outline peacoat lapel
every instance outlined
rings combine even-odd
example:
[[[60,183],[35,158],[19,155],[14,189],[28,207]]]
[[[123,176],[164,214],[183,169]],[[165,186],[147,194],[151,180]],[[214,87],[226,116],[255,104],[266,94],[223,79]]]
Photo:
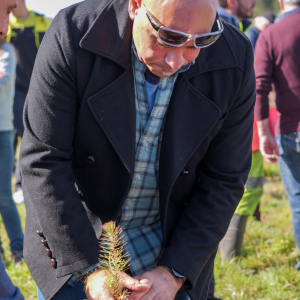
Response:
[[[99,15],[81,41],[80,46],[85,49],[111,60],[124,68],[124,73],[107,87],[97,93],[88,100],[89,107],[97,121],[107,136],[122,161],[132,175],[134,170],[135,154],[135,108],[134,83],[131,59],[132,23],[128,14],[128,0],[111,0]],[[161,198],[167,201],[173,184],[190,157],[219,119],[221,111],[214,103],[199,92],[191,84],[188,79],[199,74],[220,69],[237,67],[237,60],[224,33],[222,37],[212,46],[201,50],[200,54],[195,63],[187,72],[179,75],[175,86],[166,118],[161,149],[159,185]],[[105,76],[105,69],[102,74]]]
[[[188,161],[192,155],[212,129],[220,117],[221,110],[213,101],[202,94],[190,83],[189,79],[195,76],[208,72],[229,68],[237,67],[238,63],[237,59],[224,32],[214,45],[207,48],[201,49],[200,54],[195,63],[186,73],[180,74],[176,83],[170,103],[166,119],[163,135],[160,158],[159,185],[161,206],[166,209],[168,201],[173,185]]]
[[[92,52],[108,59],[124,68],[123,74],[106,87],[88,99],[88,104],[95,118],[105,133],[120,158],[132,176],[134,171],[135,155],[135,132],[136,128],[135,123],[136,118],[133,73],[131,61],[132,27],[132,23],[128,13],[128,0],[114,0],[109,2],[96,19],[90,28],[80,42],[80,47],[84,49]],[[101,76],[107,76],[108,70],[100,71]],[[113,68],[110,68],[109,72],[114,72]]]

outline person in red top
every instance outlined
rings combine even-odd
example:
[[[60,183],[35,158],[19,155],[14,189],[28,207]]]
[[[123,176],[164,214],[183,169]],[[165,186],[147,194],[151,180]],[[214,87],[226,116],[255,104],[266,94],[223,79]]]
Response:
[[[299,249],[300,247],[300,139],[300,57],[299,53],[300,43],[300,28],[299,24],[300,16],[300,0],[279,0],[280,5],[283,12],[281,21],[272,25],[262,32],[258,39],[255,50],[255,64],[257,92],[255,113],[260,141],[260,150],[265,159],[270,162],[275,162],[278,156],[281,178],[290,203],[293,215],[293,227],[295,239]],[[275,127],[276,141],[272,135],[269,128],[269,108],[268,95],[272,88],[274,84],[276,95],[276,104],[280,117]],[[300,270],[300,261],[296,266]]]

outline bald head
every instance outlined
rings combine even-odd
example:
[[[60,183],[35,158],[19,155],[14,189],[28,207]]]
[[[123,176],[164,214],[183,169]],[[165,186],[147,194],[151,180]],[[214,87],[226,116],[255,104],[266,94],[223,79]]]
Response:
[[[199,33],[209,32],[210,28],[207,28],[207,26],[203,27],[204,24],[208,24],[213,25],[215,19],[218,0],[143,0],[144,3],[150,11],[155,18],[160,24],[170,28],[188,33],[196,34]]]
[[[160,77],[166,77],[171,75],[178,71],[181,67],[187,65],[197,58],[201,50],[195,47],[194,40],[190,40],[178,47],[172,47],[161,41],[158,37],[158,31],[154,29],[147,16],[148,11],[156,23],[173,30],[192,35],[210,33],[216,17],[217,0],[143,0],[144,6],[140,0],[129,0],[129,12],[130,16],[133,21],[133,39],[139,59],[144,63],[149,71]]]

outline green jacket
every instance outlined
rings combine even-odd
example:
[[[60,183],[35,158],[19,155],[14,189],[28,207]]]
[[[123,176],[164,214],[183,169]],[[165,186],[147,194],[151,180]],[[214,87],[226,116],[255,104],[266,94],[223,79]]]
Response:
[[[7,42],[11,42],[15,47],[18,53],[19,58],[17,66],[16,91],[22,91],[27,93],[34,64],[37,53],[44,35],[53,20],[31,10],[29,10],[29,15],[25,20],[17,18],[12,15],[10,16],[9,27],[7,38]]]

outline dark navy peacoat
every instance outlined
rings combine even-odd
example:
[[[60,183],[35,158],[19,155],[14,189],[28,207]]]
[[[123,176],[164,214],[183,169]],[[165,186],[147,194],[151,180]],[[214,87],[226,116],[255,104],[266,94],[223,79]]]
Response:
[[[26,210],[25,248],[24,255],[29,268],[37,284],[47,300],[52,298],[69,279],[73,272],[97,263],[99,252],[98,238],[100,234],[101,223],[116,219],[131,186],[135,160],[135,104],[133,71],[131,62],[132,22],[128,16],[128,0],[88,0],[65,9],[57,15],[44,38],[38,53],[25,106],[24,118],[25,130],[21,148],[21,164]],[[235,28],[224,22],[225,31],[213,46],[202,49],[198,58],[188,71],[178,76],[165,120],[159,165],[159,196],[164,248],[159,263],[171,267],[188,278],[186,287],[192,300],[203,300],[207,298],[208,285],[211,278],[214,259],[219,243],[225,234],[232,216],[242,196],[251,164],[251,149],[255,87],[252,46],[247,38]],[[40,239],[46,240],[51,253],[47,255]]]

